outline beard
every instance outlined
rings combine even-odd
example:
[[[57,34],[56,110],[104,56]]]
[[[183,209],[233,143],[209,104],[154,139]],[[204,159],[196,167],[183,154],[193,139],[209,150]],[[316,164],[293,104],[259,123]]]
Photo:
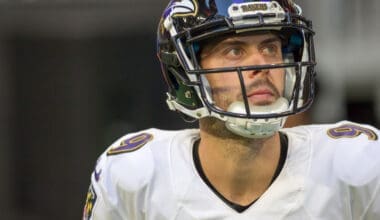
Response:
[[[239,138],[241,137],[239,136],[238,136],[227,129],[225,125],[225,122],[216,118],[212,117],[205,117],[207,118],[202,118],[199,120],[200,124],[200,128],[207,133],[211,135],[216,137],[225,139],[229,139],[234,138],[232,139]]]
[[[223,145],[218,145],[214,147],[221,147],[225,148],[223,156],[226,158],[231,159],[235,155],[246,155],[242,158],[240,157],[235,159],[240,162],[243,158],[247,159],[251,159],[256,156],[258,152],[262,149],[262,145],[266,140],[268,138],[257,139],[247,138],[233,133],[226,128],[225,122],[219,119],[211,117],[208,117],[200,119],[200,129],[204,132],[218,139],[223,141]]]

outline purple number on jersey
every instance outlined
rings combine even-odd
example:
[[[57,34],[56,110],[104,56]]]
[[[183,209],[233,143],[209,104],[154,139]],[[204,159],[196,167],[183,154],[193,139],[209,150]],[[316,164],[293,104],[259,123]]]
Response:
[[[369,140],[377,140],[378,138],[377,134],[372,130],[371,129],[356,125],[352,124],[345,124],[338,127],[330,129],[327,132],[328,135],[333,138],[351,138],[356,137],[362,134],[367,135]]]
[[[122,141],[118,147],[112,148],[107,152],[107,156],[119,154],[129,152],[135,151],[143,146],[148,142],[153,139],[153,135],[146,133],[142,133]]]

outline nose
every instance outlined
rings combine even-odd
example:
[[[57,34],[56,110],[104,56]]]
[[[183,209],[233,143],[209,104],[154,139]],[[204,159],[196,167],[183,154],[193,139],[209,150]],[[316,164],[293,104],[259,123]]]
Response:
[[[259,53],[253,53],[249,59],[248,60],[249,64],[247,65],[264,65],[268,64],[268,62],[265,58],[264,56]],[[253,78],[259,75],[267,75],[270,71],[270,69],[257,69],[255,70],[250,70],[248,76],[248,78]]]
[[[250,70],[248,73],[248,78],[251,79],[252,79],[260,75],[268,75],[270,71],[269,69],[259,69],[255,70]]]

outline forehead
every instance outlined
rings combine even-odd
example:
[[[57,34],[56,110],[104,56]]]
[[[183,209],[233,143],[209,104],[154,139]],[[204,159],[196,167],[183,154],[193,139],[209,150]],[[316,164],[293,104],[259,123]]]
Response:
[[[236,34],[228,36],[227,36],[219,41],[220,42],[231,41],[235,41],[235,40],[239,41],[256,43],[260,43],[268,39],[280,39],[280,37],[278,35],[271,32],[264,32],[262,33],[254,33],[240,34]]]

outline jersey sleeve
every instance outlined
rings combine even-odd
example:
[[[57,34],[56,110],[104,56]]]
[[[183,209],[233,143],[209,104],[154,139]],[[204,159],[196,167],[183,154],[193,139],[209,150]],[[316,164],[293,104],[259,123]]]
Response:
[[[83,212],[83,216],[82,220],[128,220],[143,219],[145,212],[143,206],[146,192],[152,176],[154,167],[152,155],[149,144],[153,137],[150,133],[144,132],[125,136],[117,141],[106,150],[100,157],[91,176],[91,183],[87,193],[86,202]]]
[[[371,142],[373,144],[371,149],[367,152],[368,157],[366,158],[370,166],[368,169],[371,174],[372,172],[373,178],[369,184],[363,189],[364,193],[361,194],[367,195],[368,201],[364,204],[366,205],[363,210],[363,215],[359,217],[365,220],[375,220],[380,219],[380,131],[374,127],[368,126],[366,127],[373,132],[373,135],[368,135],[368,142]]]
[[[378,129],[371,126],[344,121],[333,127],[328,129],[327,133],[330,140],[330,146],[335,148],[333,168],[338,177],[348,188],[350,192],[353,219],[374,220],[380,219],[380,146],[380,133]]]
[[[104,161],[105,159],[103,154],[99,159],[95,168],[91,176],[91,181],[86,198],[86,203],[83,212],[83,220],[95,220],[106,219],[115,220],[122,219],[126,216],[121,216],[121,213],[126,211],[119,210],[117,205],[119,198],[117,194],[116,187],[113,178],[108,175],[109,172],[105,169],[106,166]]]
[[[356,186],[365,185],[380,176],[380,147],[379,132],[376,128],[366,125],[349,122],[341,122],[338,126],[330,128],[327,132],[330,140],[329,146],[335,147],[334,162],[333,166],[340,179],[350,185]]]

